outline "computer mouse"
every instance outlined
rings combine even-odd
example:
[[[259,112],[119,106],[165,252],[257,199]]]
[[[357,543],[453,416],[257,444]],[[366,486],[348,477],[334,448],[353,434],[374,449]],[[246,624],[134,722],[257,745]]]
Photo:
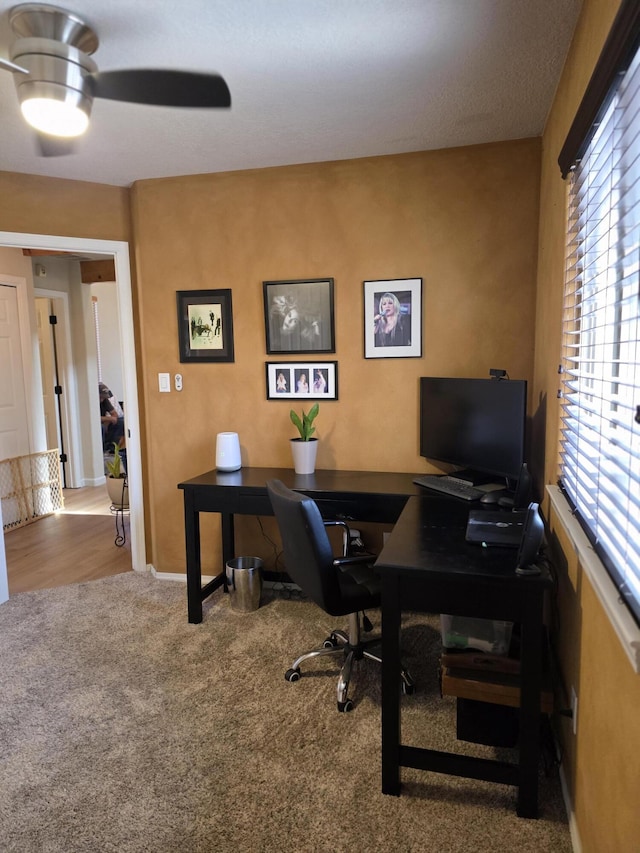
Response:
[[[503,492],[496,490],[485,493],[480,499],[480,504],[497,504],[501,495],[503,494]]]

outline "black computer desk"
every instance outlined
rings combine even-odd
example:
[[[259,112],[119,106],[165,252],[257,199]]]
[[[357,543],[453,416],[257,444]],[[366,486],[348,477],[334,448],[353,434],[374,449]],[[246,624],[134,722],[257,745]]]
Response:
[[[537,813],[537,798],[544,592],[550,585],[550,576],[522,577],[515,575],[515,555],[512,549],[482,549],[463,540],[470,503],[424,490],[414,484],[412,473],[318,470],[312,475],[296,475],[292,469],[245,467],[228,475],[214,470],[179,484],[184,494],[188,618],[193,624],[202,622],[202,602],[225,582],[224,566],[234,555],[234,514],[273,516],[265,484],[273,477],[315,499],[326,518],[391,523],[395,526],[376,563],[382,578],[383,661],[382,674],[382,792],[400,794],[400,768],[404,766],[516,785],[518,789],[518,815],[533,818]],[[519,762],[515,765],[429,750],[401,744],[399,627],[402,609],[520,622],[522,626],[520,735]],[[201,512],[221,514],[222,525],[221,572],[202,587],[200,540],[200,516]]]
[[[224,473],[213,470],[179,484],[184,493],[188,619],[192,623],[200,623],[202,619],[202,602],[225,582],[224,566],[234,555],[234,518],[236,514],[247,515],[272,516],[273,512],[265,484],[271,479],[279,479],[288,487],[303,492],[316,500],[324,517],[336,519],[378,522],[395,524],[409,496],[416,494],[421,488],[413,483],[413,475],[408,473],[318,470],[312,475],[297,475],[292,469],[243,467],[238,472]],[[200,513],[220,513],[221,519],[222,547],[220,573],[202,587],[200,535]]]
[[[382,584],[382,793],[400,794],[400,767],[408,767],[514,785],[518,787],[517,814],[522,817],[537,817],[540,738],[540,706],[543,651],[543,612],[545,592],[552,584],[546,569],[536,576],[520,576],[515,574],[515,553],[513,549],[487,548],[466,543],[464,537],[469,507],[459,500],[448,498],[438,500],[426,495],[410,497],[376,562]],[[400,626],[402,610],[459,615],[517,622],[521,625],[519,740],[517,764],[443,752],[402,744],[400,702]]]

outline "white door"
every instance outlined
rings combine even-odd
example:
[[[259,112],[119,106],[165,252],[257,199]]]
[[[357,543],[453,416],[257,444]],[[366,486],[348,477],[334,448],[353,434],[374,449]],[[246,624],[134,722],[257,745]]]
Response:
[[[28,454],[30,452],[28,423],[18,311],[17,292],[15,287],[0,283],[0,460]]]

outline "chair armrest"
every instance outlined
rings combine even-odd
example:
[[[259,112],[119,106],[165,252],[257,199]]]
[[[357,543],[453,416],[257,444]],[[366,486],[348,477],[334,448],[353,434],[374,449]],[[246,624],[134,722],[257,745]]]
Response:
[[[349,554],[351,538],[351,533],[348,524],[343,520],[323,520],[323,522],[325,529],[331,527],[339,527],[343,529],[343,557]]]
[[[350,530],[348,525],[345,521],[341,520],[323,520],[324,527],[341,527],[349,534]]]
[[[339,567],[342,565],[367,564],[371,564],[377,559],[377,555],[373,554],[361,554],[353,555],[350,553],[351,539],[351,531],[349,526],[344,520],[323,520],[324,527],[341,527],[345,531],[344,542],[344,551],[341,557],[334,558],[334,565]]]

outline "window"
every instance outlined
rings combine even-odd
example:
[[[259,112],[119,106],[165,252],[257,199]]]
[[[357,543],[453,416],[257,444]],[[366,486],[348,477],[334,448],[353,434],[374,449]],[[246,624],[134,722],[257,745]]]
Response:
[[[594,117],[578,139],[574,133],[576,153],[569,164],[565,144],[560,167],[570,172],[567,268],[563,320],[561,459],[561,483],[581,523],[635,619],[640,625],[640,60],[637,5],[626,2],[621,9],[629,21],[629,8],[636,5],[624,52]]]

